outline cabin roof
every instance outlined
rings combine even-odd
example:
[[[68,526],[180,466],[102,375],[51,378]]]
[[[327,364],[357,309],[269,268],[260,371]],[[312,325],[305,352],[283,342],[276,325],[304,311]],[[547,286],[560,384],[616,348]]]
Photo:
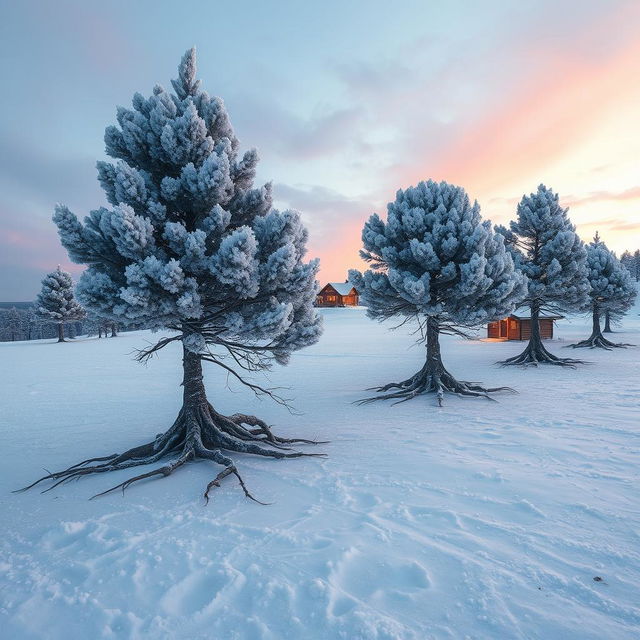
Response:
[[[539,314],[539,319],[549,319],[556,320],[564,318],[564,316],[547,313],[541,312]],[[532,315],[524,313],[514,313],[508,317],[513,318],[519,320],[530,320]]]
[[[339,295],[345,296],[349,294],[354,287],[351,283],[347,282],[331,282],[327,283],[336,290]]]

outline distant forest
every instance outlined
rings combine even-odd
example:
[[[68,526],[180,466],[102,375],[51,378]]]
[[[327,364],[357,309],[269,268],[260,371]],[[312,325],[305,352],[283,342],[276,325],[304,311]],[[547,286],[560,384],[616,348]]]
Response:
[[[0,302],[0,342],[56,338],[58,334],[57,324],[44,321],[36,316],[34,302]],[[73,338],[79,335],[110,335],[114,332],[110,323],[96,318],[89,318],[82,321],[66,323],[64,329],[66,338]],[[633,251],[624,251],[620,258],[622,264],[624,264],[636,281],[640,281],[640,249]]]
[[[0,342],[6,342],[58,338],[58,327],[56,323],[43,320],[36,315],[34,302],[0,302]],[[97,318],[90,317],[81,321],[67,322],[64,326],[65,338],[74,338],[81,335],[111,336],[123,329],[110,322]]]

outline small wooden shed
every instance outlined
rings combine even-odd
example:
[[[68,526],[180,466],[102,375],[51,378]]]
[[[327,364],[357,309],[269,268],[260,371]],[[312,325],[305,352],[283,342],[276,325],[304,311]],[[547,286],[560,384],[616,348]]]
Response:
[[[512,314],[507,318],[494,322],[488,323],[487,334],[488,338],[508,340],[529,340],[531,333],[531,319],[530,315]],[[562,316],[547,314],[540,314],[539,319],[541,339],[552,339],[555,320],[561,319]]]
[[[348,281],[337,283],[335,282],[326,284],[320,291],[316,298],[316,307],[334,307],[357,306],[359,301],[359,296],[357,290]]]

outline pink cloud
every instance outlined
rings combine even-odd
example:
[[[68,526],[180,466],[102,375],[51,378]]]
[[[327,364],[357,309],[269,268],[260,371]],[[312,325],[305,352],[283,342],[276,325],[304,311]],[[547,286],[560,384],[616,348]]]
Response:
[[[3,229],[0,235],[0,252],[2,264],[9,266],[47,272],[53,269],[59,264],[65,269],[75,274],[79,274],[84,270],[84,266],[70,262],[65,250],[60,244],[55,228],[43,228],[33,224],[20,228],[11,227]],[[37,223],[37,218],[32,216],[31,220]],[[28,219],[23,216],[22,220]]]
[[[640,186],[636,186],[620,192],[598,191],[589,193],[582,196],[570,196],[562,199],[567,206],[574,206],[589,203],[615,201],[626,201],[640,199]]]

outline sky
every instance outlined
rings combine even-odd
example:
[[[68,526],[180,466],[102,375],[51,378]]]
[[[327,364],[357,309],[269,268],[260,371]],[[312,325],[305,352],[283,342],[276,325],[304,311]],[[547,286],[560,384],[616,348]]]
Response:
[[[588,241],[596,230],[616,252],[640,247],[640,1],[548,0],[491,1],[367,0],[309,2],[249,0],[164,3],[155,1],[47,2],[0,0],[0,71],[4,82],[0,107],[0,301],[33,300],[45,273],[60,264],[77,275],[83,267],[70,264],[51,221],[54,205],[62,201],[81,217],[106,202],[96,180],[95,161],[104,158],[104,127],[114,123],[116,105],[129,105],[135,91],[148,95],[157,82],[168,88],[184,50],[196,45],[199,75],[207,92],[223,97],[243,148],[257,147],[261,160],[257,180],[273,182],[277,207],[299,209],[310,231],[310,255],[321,259],[320,281],[344,281],[348,268],[361,266],[358,255],[362,225],[374,211],[384,215],[397,190],[430,178],[460,185],[480,204],[483,216],[501,224],[515,217],[517,202],[543,182],[557,192],[582,238]]]

